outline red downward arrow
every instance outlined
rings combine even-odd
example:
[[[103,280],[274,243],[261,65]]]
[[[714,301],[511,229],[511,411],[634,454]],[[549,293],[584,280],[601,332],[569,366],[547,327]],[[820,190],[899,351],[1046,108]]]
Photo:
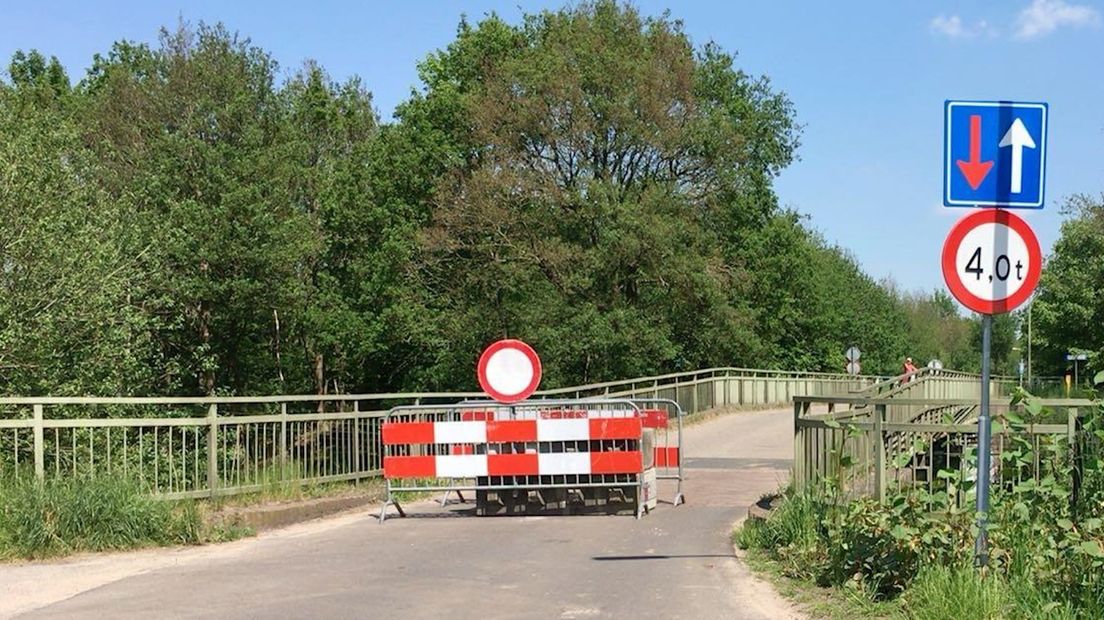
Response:
[[[993,165],[993,161],[981,161],[981,115],[970,115],[970,161],[957,160],[956,164],[972,189],[976,190],[984,180]]]

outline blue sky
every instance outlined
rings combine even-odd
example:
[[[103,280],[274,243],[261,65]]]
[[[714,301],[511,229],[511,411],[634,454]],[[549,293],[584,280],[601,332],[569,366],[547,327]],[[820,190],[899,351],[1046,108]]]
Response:
[[[783,204],[810,216],[812,226],[833,242],[850,249],[870,274],[890,278],[906,289],[942,288],[939,254],[945,234],[965,210],[941,207],[943,100],[948,99],[1004,99],[1049,102],[1051,119],[1048,151],[1047,203],[1043,211],[1020,211],[1036,229],[1045,252],[1057,238],[1063,200],[1072,193],[1104,193],[1104,4],[1099,0],[1065,0],[808,2],[804,1],[675,3],[647,1],[635,3],[645,13],[658,14],[670,7],[697,45],[712,40],[738,55],[738,66],[751,73],[769,75],[775,86],[789,94],[805,127],[800,161],[784,172],[777,185]],[[0,58],[32,47],[59,57],[75,80],[83,74],[95,52],[105,52],[116,39],[155,41],[159,26],[175,24],[179,16],[191,21],[222,21],[272,53],[288,73],[308,58],[317,60],[337,79],[361,75],[384,119],[416,84],[415,62],[452,40],[461,13],[474,20],[493,10],[512,22],[525,12],[561,5],[557,2],[481,1],[380,3],[270,0],[263,2],[176,1],[172,2],[7,2],[0,9]]]

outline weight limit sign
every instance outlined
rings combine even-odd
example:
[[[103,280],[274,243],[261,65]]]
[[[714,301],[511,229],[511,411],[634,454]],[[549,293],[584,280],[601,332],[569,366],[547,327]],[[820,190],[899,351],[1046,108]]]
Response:
[[[972,213],[958,222],[947,237],[942,251],[942,268],[945,280],[951,292],[958,301],[968,308],[982,314],[999,314],[1011,311],[1026,301],[1035,289],[1041,273],[1042,263],[1041,250],[1036,236],[1025,220],[1005,210],[986,209]]]

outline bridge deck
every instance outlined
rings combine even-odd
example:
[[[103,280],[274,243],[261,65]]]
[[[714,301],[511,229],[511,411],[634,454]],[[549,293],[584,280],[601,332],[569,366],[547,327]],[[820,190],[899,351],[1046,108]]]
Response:
[[[239,617],[572,618],[779,618],[793,615],[770,589],[753,580],[733,556],[729,540],[730,527],[763,492],[775,489],[786,479],[792,456],[792,409],[722,416],[687,429],[688,479],[684,487],[689,504],[675,508],[665,504],[644,519],[603,516],[479,518],[463,516],[469,508],[453,506],[442,510],[427,502],[410,506],[419,516],[376,524],[373,510],[277,531],[254,539],[212,547],[120,554],[56,563],[0,567],[0,616],[28,610],[27,618],[90,616],[125,618],[172,617],[215,618]],[[661,488],[661,498],[671,498],[671,488]]]

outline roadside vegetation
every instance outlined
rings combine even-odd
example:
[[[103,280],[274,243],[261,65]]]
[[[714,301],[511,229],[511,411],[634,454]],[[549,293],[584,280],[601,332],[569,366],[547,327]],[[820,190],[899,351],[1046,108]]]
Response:
[[[47,481],[39,485],[32,479],[5,480],[0,486],[0,559],[27,559],[53,557],[82,552],[120,550],[154,546],[187,545],[230,540],[252,533],[247,529],[230,524],[211,524],[204,518],[205,508],[201,503],[192,501],[172,502],[154,499],[135,483],[113,478],[67,478]]]
[[[972,481],[953,470],[939,470],[937,486],[900,484],[890,487],[884,504],[870,498],[852,498],[841,492],[839,481],[846,477],[846,469],[801,493],[788,489],[768,520],[750,520],[735,535],[736,544],[752,553],[752,563],[801,583],[848,593],[846,608],[854,614],[854,599],[870,603],[869,616],[889,615],[922,619],[981,618],[1104,618],[1104,406],[1085,413],[1073,458],[1066,440],[1035,444],[1019,432],[1049,415],[1032,397],[1021,393],[1026,412],[1023,418],[1012,413],[998,423],[1013,432],[1012,448],[1002,452],[1002,477],[994,481],[989,529],[990,561],[987,570],[973,568],[976,527]],[[1038,476],[1013,477],[1038,467]]]

